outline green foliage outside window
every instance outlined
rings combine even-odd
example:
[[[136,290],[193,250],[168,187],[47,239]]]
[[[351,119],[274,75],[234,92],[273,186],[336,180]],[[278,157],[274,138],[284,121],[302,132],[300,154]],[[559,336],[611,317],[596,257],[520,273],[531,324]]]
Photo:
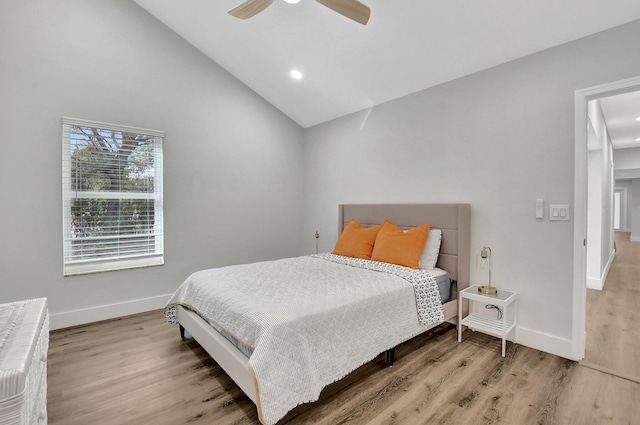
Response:
[[[71,202],[71,231],[73,239],[74,252],[86,259],[93,252],[98,256],[114,251],[135,253],[154,252],[154,199],[144,194],[154,194],[154,145],[152,136],[86,127],[72,126],[70,135],[71,155],[71,190],[78,194]]]

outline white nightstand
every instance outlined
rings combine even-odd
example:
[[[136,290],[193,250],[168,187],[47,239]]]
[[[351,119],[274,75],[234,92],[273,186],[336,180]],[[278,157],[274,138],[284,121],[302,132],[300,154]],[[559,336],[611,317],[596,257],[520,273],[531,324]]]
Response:
[[[506,343],[506,337],[513,330],[513,342],[516,342],[517,299],[519,293],[500,289],[499,288],[496,295],[487,295],[478,291],[478,286],[474,285],[461,291],[459,295],[459,307],[458,311],[462,312],[462,306],[464,298],[469,300],[469,314],[461,320],[458,329],[458,341],[462,342],[462,325],[466,326],[475,331],[479,331],[502,339],[502,356],[505,357]],[[502,319],[498,319],[495,315],[481,314],[476,310],[476,303],[496,305],[501,308],[503,312]],[[513,303],[513,310],[510,321],[508,313]]]

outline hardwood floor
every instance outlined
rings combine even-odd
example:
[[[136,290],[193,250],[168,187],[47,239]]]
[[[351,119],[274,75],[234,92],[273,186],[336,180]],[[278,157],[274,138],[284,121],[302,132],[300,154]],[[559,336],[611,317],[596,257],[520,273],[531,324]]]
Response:
[[[587,333],[585,358],[581,364],[640,382],[640,242],[630,242],[630,233],[616,232],[615,236],[616,246],[616,257],[612,264],[603,291],[587,289],[587,312],[586,323]]]
[[[455,327],[445,324],[398,347],[394,367],[384,368],[382,355],[324,390],[319,401],[297,407],[278,424],[407,424],[537,424],[640,424],[640,384],[592,369],[556,356],[509,343],[506,358],[500,357],[500,340],[467,330],[462,344],[458,343]],[[108,321],[51,332],[49,359],[48,413],[50,425],[203,424],[258,424],[255,406],[193,339],[180,340],[177,326],[166,324],[160,310]]]

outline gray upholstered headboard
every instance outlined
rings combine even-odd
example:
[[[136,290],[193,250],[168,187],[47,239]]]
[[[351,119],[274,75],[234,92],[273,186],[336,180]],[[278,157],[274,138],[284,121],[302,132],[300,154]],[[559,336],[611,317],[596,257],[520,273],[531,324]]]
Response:
[[[453,279],[458,282],[457,287],[458,291],[468,287],[470,270],[470,204],[340,204],[339,209],[339,235],[353,217],[366,227],[382,224],[387,218],[402,228],[414,227],[423,224],[430,224],[431,228],[442,229],[443,238],[437,267],[448,271]]]

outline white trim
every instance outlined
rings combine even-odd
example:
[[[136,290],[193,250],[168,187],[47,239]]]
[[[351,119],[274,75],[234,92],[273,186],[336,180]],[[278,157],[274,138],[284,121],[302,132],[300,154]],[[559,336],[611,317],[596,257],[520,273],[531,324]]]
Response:
[[[606,265],[603,271],[602,278],[602,287],[604,287],[604,285],[608,276],[611,266],[614,260],[616,255],[616,251],[614,247],[611,253]]]
[[[566,357],[578,360],[584,357],[586,342],[586,262],[587,213],[588,209],[587,199],[588,187],[588,124],[587,97],[583,92],[575,91],[575,110],[574,171],[574,223],[573,276],[572,318],[572,327],[571,336],[572,344],[570,355]]]
[[[167,294],[148,298],[133,300],[117,303],[92,307],[83,309],[57,313],[50,314],[50,330],[58,329],[95,322],[148,311],[164,308],[172,294]]]
[[[573,294],[572,306],[573,312],[572,333],[570,355],[565,357],[577,360],[584,358],[586,343],[586,252],[585,247],[588,209],[587,204],[587,128],[588,124],[587,103],[590,100],[623,93],[640,90],[640,77],[636,77],[575,91],[574,100],[575,104],[574,155],[574,227]]]
[[[525,346],[539,350],[572,360],[581,360],[573,356],[573,345],[571,340],[544,333],[530,329],[521,327],[517,327],[517,343]]]
[[[636,236],[630,236],[630,241],[633,242],[640,242],[640,237]]]
[[[599,279],[587,277],[587,281],[586,284],[588,289],[603,290],[612,263],[615,258],[616,252],[614,248],[606,264],[602,273],[601,277]]]
[[[159,266],[164,264],[164,255],[154,255],[152,256],[121,258],[96,261],[90,261],[68,262],[64,264],[64,276],[70,276],[95,273],[136,268]]]
[[[602,290],[604,285],[603,282],[602,278],[599,278],[587,277],[586,285],[588,289],[600,290],[601,291]]]
[[[614,229],[614,231],[619,231],[623,232],[625,231],[622,227],[626,228],[629,227],[627,220],[627,211],[628,207],[627,202],[628,196],[627,187],[615,187],[615,177],[614,180],[614,197],[616,192],[621,192],[620,203],[620,229]]]
[[[63,275],[67,276],[116,270],[163,265],[164,259],[163,216],[162,151],[164,132],[146,129],[75,118],[63,117],[62,122],[63,167],[62,171],[63,185]],[[153,136],[154,180],[153,193],[89,191],[72,190],[71,179],[72,167],[71,128],[76,126],[147,135]],[[133,240],[138,237],[154,237],[153,252],[149,253],[147,246],[137,245],[132,249],[134,245],[124,246],[120,244],[120,237],[72,237],[71,203],[75,199],[121,199],[154,200],[154,215],[153,232],[140,234],[126,233],[118,235]],[[113,248],[120,248],[120,251],[106,250],[77,254],[74,242],[79,241],[109,240],[115,241],[109,245]],[[134,230],[130,229],[124,229],[127,233]]]

